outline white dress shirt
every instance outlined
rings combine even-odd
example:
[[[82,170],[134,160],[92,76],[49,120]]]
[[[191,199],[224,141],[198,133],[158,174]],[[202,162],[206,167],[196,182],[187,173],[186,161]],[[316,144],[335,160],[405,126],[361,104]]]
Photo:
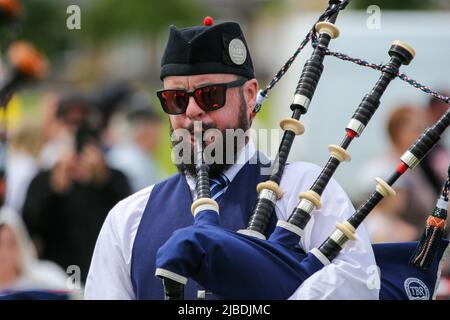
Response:
[[[85,291],[85,299],[135,299],[131,281],[130,272],[133,245],[140,221],[153,187],[153,185],[134,194],[118,203],[110,212],[104,223],[96,244],[87,280]],[[379,276],[376,271],[376,262],[366,230],[361,226],[357,231],[357,240],[348,242],[346,246],[330,265],[326,266],[305,281],[289,299],[378,299],[379,293]],[[335,223],[344,221],[354,213],[354,209],[347,195],[335,180],[331,179],[322,196],[322,208],[312,212],[310,221],[306,227],[304,235],[301,240],[301,246],[307,252],[313,248],[319,247],[326,238],[335,230]],[[299,202],[298,193],[309,189],[319,174],[321,170],[318,166],[303,162],[295,162],[286,166],[280,185],[284,193],[282,198],[275,203],[275,212],[278,219],[286,220]],[[237,162],[224,173],[231,182],[245,163],[249,159],[257,152],[253,143],[249,142],[238,157]],[[187,176],[187,182],[195,198],[195,181]]]

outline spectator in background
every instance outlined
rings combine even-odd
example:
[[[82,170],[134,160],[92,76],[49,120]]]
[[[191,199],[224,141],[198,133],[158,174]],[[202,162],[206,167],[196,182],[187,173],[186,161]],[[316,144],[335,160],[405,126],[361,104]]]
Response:
[[[61,290],[68,291],[66,284],[67,274],[55,264],[48,261],[38,261],[35,250],[27,234],[24,226],[19,216],[11,210],[4,208],[0,210],[0,296],[9,293],[28,291]]]
[[[426,178],[424,173],[419,167],[406,173],[394,186],[397,193],[396,197],[389,197],[380,202],[366,220],[366,226],[374,242],[409,241],[416,240],[421,236],[427,216],[434,207],[436,199],[434,188]],[[395,108],[391,113],[388,120],[387,130],[390,139],[391,147],[387,153],[374,159],[362,168],[362,179],[372,179],[377,176],[385,178],[389,175],[398,163],[401,156],[424,130],[427,124],[422,110],[409,105],[403,105]],[[367,192],[372,192],[374,184],[367,187]]]
[[[128,106],[122,110],[126,110],[125,121],[123,121],[123,114],[116,117],[114,122],[125,123],[125,126],[120,130],[117,125],[113,125],[115,131],[121,131],[115,135],[119,135],[121,141],[112,146],[107,155],[108,162],[111,166],[123,172],[128,178],[131,186],[134,192],[156,183],[162,176],[152,157],[162,132],[162,123],[161,118],[150,104],[148,98],[142,93],[137,93],[127,102]]]
[[[39,156],[39,163],[41,168],[45,169],[49,169],[55,166],[56,162],[61,158],[63,154],[68,152],[74,143],[76,131],[84,121],[87,121],[89,113],[93,111],[93,105],[86,95],[79,92],[66,92],[59,96],[56,94],[49,94],[44,100],[44,134],[47,140],[42,149]]]
[[[72,264],[80,267],[82,280],[86,278],[92,254],[98,234],[108,211],[112,208],[114,204],[130,194],[130,189],[126,178],[120,171],[110,168],[106,163],[99,139],[99,134],[95,126],[96,115],[88,101],[79,95],[71,95],[63,98],[58,107],[57,113],[61,123],[61,131],[64,135],[65,143],[62,149],[58,149],[58,157],[53,160],[55,164],[48,170],[40,171],[32,181],[28,190],[23,209],[23,217],[31,236],[35,242],[41,257],[55,262],[65,269]]]

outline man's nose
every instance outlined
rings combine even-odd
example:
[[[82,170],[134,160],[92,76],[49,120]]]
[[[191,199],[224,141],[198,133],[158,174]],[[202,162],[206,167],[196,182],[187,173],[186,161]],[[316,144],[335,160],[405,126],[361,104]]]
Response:
[[[200,108],[193,97],[191,97],[190,96],[189,101],[186,111],[186,115],[189,119],[194,120],[199,120],[205,115],[205,111]]]

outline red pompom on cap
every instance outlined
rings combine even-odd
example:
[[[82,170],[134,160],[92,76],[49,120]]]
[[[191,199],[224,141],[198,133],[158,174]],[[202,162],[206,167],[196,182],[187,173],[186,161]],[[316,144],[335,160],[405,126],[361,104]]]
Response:
[[[206,16],[203,21],[203,23],[205,26],[209,26],[213,25],[214,21],[212,17],[208,16]]]

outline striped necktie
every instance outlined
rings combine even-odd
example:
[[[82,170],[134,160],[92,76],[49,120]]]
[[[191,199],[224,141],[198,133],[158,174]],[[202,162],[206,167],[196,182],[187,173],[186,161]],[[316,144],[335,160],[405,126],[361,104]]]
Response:
[[[210,187],[211,197],[213,200],[217,200],[225,191],[225,189],[230,182],[228,178],[225,175],[221,174],[220,175],[212,177],[210,177]]]

